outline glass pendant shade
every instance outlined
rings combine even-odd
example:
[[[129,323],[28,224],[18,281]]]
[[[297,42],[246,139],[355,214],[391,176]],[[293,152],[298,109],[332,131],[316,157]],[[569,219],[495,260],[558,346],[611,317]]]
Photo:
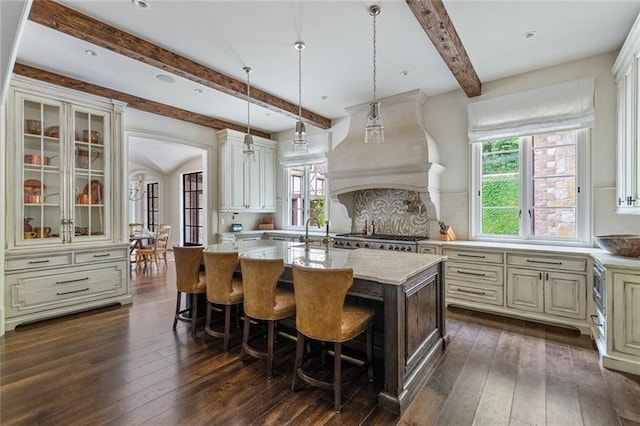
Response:
[[[373,103],[369,103],[369,111],[368,113],[365,131],[365,143],[382,143],[384,140],[384,129],[380,113],[380,103],[376,102],[371,102]]]
[[[308,152],[308,145],[305,137],[306,133],[305,126],[301,120],[296,123],[296,127],[294,135],[293,146],[293,152],[303,153]]]
[[[252,159],[255,152],[254,146],[253,139],[252,135],[248,134],[245,134],[244,139],[243,154],[245,159],[250,160],[248,159]]]

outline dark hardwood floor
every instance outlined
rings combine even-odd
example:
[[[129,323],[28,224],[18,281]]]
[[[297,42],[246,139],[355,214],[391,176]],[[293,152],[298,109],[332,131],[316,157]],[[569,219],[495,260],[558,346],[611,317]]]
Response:
[[[142,424],[156,425],[211,424],[246,425],[279,424],[456,425],[640,425],[640,377],[602,369],[589,338],[568,330],[452,308],[447,313],[451,342],[429,380],[401,419],[377,407],[376,398],[382,384],[367,382],[366,374],[344,389],[344,408],[340,414],[334,413],[331,392],[308,388],[295,394],[290,391],[294,344],[281,337],[273,379],[266,380],[263,363],[256,360],[244,364],[239,361],[240,328],[229,353],[223,355],[220,339],[202,341],[202,333],[195,339],[191,338],[187,323],[179,323],[176,333],[171,329],[175,300],[174,268],[171,261],[167,270],[132,273],[133,306],[105,308],[20,327],[0,338],[0,423],[33,425]]]

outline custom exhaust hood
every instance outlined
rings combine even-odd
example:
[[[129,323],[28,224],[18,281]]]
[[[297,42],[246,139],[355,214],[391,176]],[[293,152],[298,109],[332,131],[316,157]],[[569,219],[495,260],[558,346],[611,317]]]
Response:
[[[412,191],[422,195],[423,201],[431,201],[439,205],[439,176],[443,168],[438,162],[439,158],[437,144],[424,125],[426,95],[420,89],[379,100],[382,106],[385,141],[379,144],[364,144],[364,132],[368,106],[364,104],[346,108],[350,116],[349,130],[345,138],[331,151],[327,153],[328,163],[329,193],[333,197],[359,190],[388,188]]]

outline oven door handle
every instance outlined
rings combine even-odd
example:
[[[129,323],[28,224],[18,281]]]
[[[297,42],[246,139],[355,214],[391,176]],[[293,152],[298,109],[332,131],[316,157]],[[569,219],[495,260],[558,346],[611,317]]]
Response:
[[[605,325],[603,323],[602,325],[599,321],[598,315],[590,315],[592,322],[595,326],[602,327]]]

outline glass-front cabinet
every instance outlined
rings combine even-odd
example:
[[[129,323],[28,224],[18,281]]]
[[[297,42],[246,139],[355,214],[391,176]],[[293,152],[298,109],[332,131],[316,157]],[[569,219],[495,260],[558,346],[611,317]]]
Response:
[[[0,287],[4,297],[4,326],[8,331],[20,324],[115,303],[131,303],[129,284],[129,242],[127,238],[126,207],[123,182],[126,175],[122,130],[123,103],[44,83],[24,77],[13,76],[3,115],[5,150],[0,157],[5,166],[4,195],[0,191],[6,215],[4,223],[4,275]]]
[[[16,165],[22,165],[18,174],[21,178],[16,187],[15,200],[20,209],[16,219],[16,234],[14,240],[16,246],[58,243],[70,243],[76,240],[110,240],[110,168],[111,117],[108,111],[95,110],[26,93],[16,91],[15,129],[16,145]]]

